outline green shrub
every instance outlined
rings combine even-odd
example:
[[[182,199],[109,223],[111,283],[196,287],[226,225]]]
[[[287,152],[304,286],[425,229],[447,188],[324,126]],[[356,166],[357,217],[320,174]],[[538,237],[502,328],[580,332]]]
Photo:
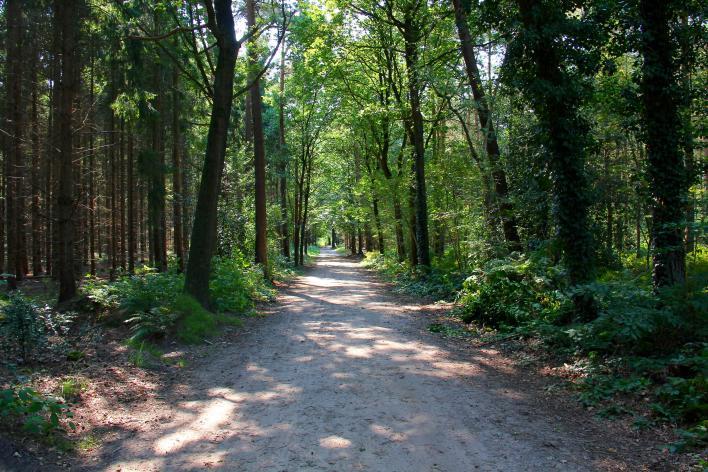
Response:
[[[458,296],[459,314],[464,322],[478,321],[495,327],[508,326],[515,326],[538,320],[552,321],[570,309],[570,297],[560,289],[563,274],[562,270],[551,265],[548,259],[516,255],[503,259],[492,260],[481,269],[476,270],[463,282],[463,287]]]
[[[460,289],[464,278],[461,274],[440,269],[433,267],[426,271],[411,269],[407,263],[398,261],[393,257],[372,252],[367,252],[363,262],[364,266],[377,272],[389,281],[394,282],[398,291],[409,294],[438,300],[447,299],[452,299]]]
[[[15,353],[25,362],[35,359],[44,349],[61,347],[61,342],[50,346],[49,337],[53,335],[61,337],[67,334],[76,315],[72,312],[56,312],[46,305],[41,307],[18,291],[14,291],[9,294],[8,301],[1,309],[0,326],[0,345],[9,356]]]
[[[132,335],[129,341],[137,341],[148,338],[161,337],[167,334],[174,325],[177,320],[178,316],[170,307],[164,306],[152,308],[147,311],[138,312],[126,320],[125,323],[130,325]]]
[[[214,262],[212,277],[210,281],[210,295],[215,308],[219,312],[243,313],[252,308],[255,301],[268,301],[274,299],[276,291],[267,285],[260,267],[251,265],[240,253],[236,252],[231,258],[216,258]]]
[[[25,430],[32,433],[47,433],[61,428],[60,420],[73,416],[66,405],[55,398],[45,397],[28,387],[24,387],[17,389],[8,389],[0,390],[0,417],[5,422],[9,420],[18,420],[22,422]],[[74,428],[73,423],[68,423],[70,427]]]
[[[131,276],[125,276],[113,282],[88,277],[82,289],[92,301],[107,310],[122,313],[124,320],[130,327],[132,335],[129,341],[135,343],[145,340],[172,335],[187,343],[196,343],[215,333],[217,324],[222,322],[235,323],[229,318],[216,316],[206,310],[193,298],[183,293],[184,280],[182,275],[172,271],[160,273],[145,269]],[[244,313],[253,307],[255,301],[273,300],[276,292],[265,281],[260,267],[251,265],[239,252],[232,257],[226,258],[215,258],[210,283],[210,294],[215,310],[219,312]]]
[[[3,343],[6,353],[17,352],[23,361],[28,361],[35,356],[39,349],[47,344],[47,331],[40,308],[17,291],[13,291],[9,296],[9,302],[3,309],[3,319],[0,325],[0,334],[2,334]]]
[[[76,377],[70,377],[62,381],[59,388],[61,397],[68,402],[72,402],[77,400],[82,392],[88,387],[88,383],[85,379]]]

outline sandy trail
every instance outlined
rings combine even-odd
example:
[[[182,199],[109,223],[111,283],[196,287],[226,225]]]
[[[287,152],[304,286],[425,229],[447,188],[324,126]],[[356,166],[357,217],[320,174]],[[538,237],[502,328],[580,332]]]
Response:
[[[521,381],[515,384],[508,366],[486,362],[483,354],[461,355],[436,336],[426,333],[421,315],[414,315],[419,306],[408,304],[354,262],[325,249],[315,265],[282,294],[272,316],[257,321],[254,328],[232,343],[219,347],[197,367],[186,394],[176,395],[167,402],[172,407],[157,413],[163,421],[122,442],[116,451],[95,470],[128,471],[186,471],[212,469],[232,471],[452,471],[593,470],[599,465],[597,456],[587,450],[587,440],[567,428],[561,418],[537,409]]]

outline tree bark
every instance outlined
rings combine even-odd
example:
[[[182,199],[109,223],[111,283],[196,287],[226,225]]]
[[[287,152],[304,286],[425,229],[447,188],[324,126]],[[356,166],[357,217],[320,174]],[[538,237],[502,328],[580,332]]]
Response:
[[[405,43],[405,59],[408,78],[408,86],[411,114],[411,142],[413,146],[415,183],[414,193],[415,213],[415,235],[417,255],[415,264],[426,267],[430,267],[427,197],[425,174],[425,141],[423,121],[420,102],[420,91],[421,91],[418,54],[420,30],[413,16],[415,12],[407,11],[403,31]]]
[[[185,280],[185,291],[196,299],[205,307],[209,307],[209,282],[212,260],[216,243],[217,215],[217,206],[224,163],[233,95],[234,70],[239,47],[235,37],[233,16],[231,10],[231,0],[215,0],[213,6],[214,15],[210,14],[210,28],[217,41],[218,53],[213,90],[214,94],[204,163],[196,206]],[[210,5],[212,0],[206,0]]]
[[[58,109],[59,133],[58,137],[59,165],[59,183],[57,199],[58,253],[59,303],[64,302],[74,297],[77,289],[74,271],[74,224],[73,220],[74,206],[73,190],[74,182],[73,157],[73,103],[76,91],[78,72],[76,55],[78,43],[80,14],[82,5],[80,0],[55,0],[54,7],[55,22],[54,27],[60,32],[58,36],[60,41],[56,48],[60,55],[60,78],[58,86]]]
[[[556,18],[561,15],[544,11],[557,6],[537,0],[518,0],[525,36],[533,62],[532,70],[534,85],[528,93],[541,127],[547,132],[555,205],[555,216],[559,242],[564,254],[569,276],[572,284],[582,283],[592,277],[594,262],[594,248],[588,220],[589,201],[587,179],[584,170],[587,127],[579,113],[582,101],[577,87],[570,83],[574,78],[568,74],[561,61],[558,42],[559,31],[551,25],[546,24],[547,18]]]
[[[6,191],[5,197],[7,225],[7,271],[15,277],[9,280],[9,285],[11,289],[16,287],[16,282],[22,280],[24,274],[22,269],[21,240],[24,233],[24,218],[21,191],[23,191],[23,171],[24,159],[22,145],[24,128],[23,119],[22,89],[23,73],[23,61],[22,54],[24,21],[22,7],[23,2],[19,0],[7,0],[6,5],[7,37],[6,48],[6,112],[5,126],[10,134],[6,139],[7,145],[5,159]]]
[[[255,262],[262,265],[265,277],[269,277],[267,246],[266,182],[265,168],[266,164],[262,112],[262,101],[260,87],[260,81],[255,74],[258,61],[255,39],[251,39],[248,50],[250,72],[249,76],[252,83],[250,94],[251,112],[253,124],[254,171],[255,175]],[[247,0],[247,24],[250,31],[256,27],[256,11],[255,0]]]
[[[653,283],[656,288],[684,283],[686,278],[685,251],[683,237],[687,190],[686,170],[680,151],[679,126],[681,122],[678,111],[677,99],[674,95],[677,68],[673,59],[676,54],[671,35],[672,12],[670,2],[659,2],[648,0],[640,0],[639,6],[642,35],[641,51],[643,59],[641,88],[643,99],[648,165],[652,206],[651,240],[653,264]]]
[[[40,147],[38,107],[38,82],[37,71],[39,59],[39,52],[35,49],[32,53],[32,67],[30,76],[31,94],[31,132],[32,152],[31,175],[31,225],[32,245],[31,249],[32,267],[32,272],[34,276],[39,275],[42,271],[41,254],[42,256],[40,209],[41,202],[40,191]]]
[[[518,251],[522,249],[513,207],[510,202],[507,178],[500,162],[500,150],[491,113],[485,91],[482,85],[473,43],[467,23],[470,5],[470,0],[452,0],[462,55],[464,60],[468,82],[471,88],[481,127],[485,136],[485,143],[497,200],[501,219],[504,237],[511,251]]]
[[[182,174],[181,149],[182,141],[180,117],[180,110],[179,72],[176,66],[173,67],[172,84],[172,96],[173,100],[172,107],[172,162],[173,172],[172,176],[173,196],[173,250],[176,257],[179,272],[183,272],[184,266],[183,221],[183,214]]]
[[[281,251],[286,260],[290,260],[290,248],[287,203],[287,153],[285,131],[285,96],[284,92],[285,82],[285,40],[281,46],[279,88],[279,146],[280,152],[278,169],[279,177],[279,191],[281,215],[281,223],[280,227],[281,239]]]

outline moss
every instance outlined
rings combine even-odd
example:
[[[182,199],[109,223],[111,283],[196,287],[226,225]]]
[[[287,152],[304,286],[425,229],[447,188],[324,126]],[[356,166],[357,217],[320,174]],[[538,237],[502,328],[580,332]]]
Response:
[[[189,344],[196,344],[213,335],[217,332],[217,316],[203,308],[197,300],[187,294],[181,294],[175,301],[173,305],[173,309],[179,316],[177,321],[175,334],[180,341]]]

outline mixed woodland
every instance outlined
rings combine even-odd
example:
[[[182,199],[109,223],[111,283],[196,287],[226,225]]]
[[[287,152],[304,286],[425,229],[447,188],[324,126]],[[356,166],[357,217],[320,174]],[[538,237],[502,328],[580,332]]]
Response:
[[[258,304],[274,301],[278,288],[303,271],[323,245],[362,262],[409,295],[452,303],[450,313],[428,327],[435,333],[530,351],[542,362],[556,365],[579,401],[606,416],[630,418],[637,428],[674,427],[673,451],[705,448],[708,435],[708,243],[705,232],[708,209],[708,171],[706,167],[706,4],[696,0],[282,0],[4,0],[0,2],[0,289],[0,421],[44,436],[76,428],[70,414],[82,406],[32,383],[35,373],[52,365],[59,379],[77,363],[90,362],[86,339],[111,328],[121,334],[137,366],[164,339],[200,344],[252,313]],[[75,395],[82,385],[68,376],[62,385]]]

